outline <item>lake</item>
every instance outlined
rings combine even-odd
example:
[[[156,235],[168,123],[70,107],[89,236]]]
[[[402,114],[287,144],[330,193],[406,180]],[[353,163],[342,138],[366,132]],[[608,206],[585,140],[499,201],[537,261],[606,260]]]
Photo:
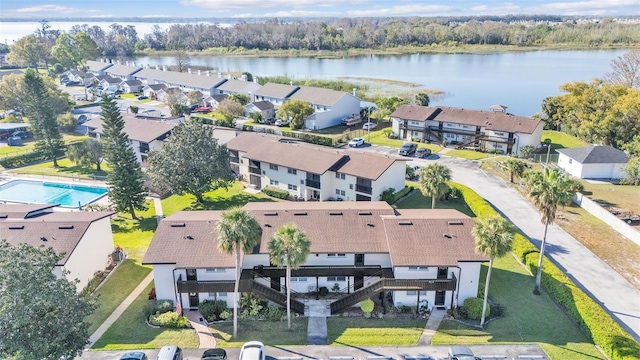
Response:
[[[432,104],[477,109],[488,109],[491,105],[500,104],[507,106],[509,112],[517,115],[530,116],[540,111],[541,102],[546,97],[560,94],[560,85],[572,81],[590,81],[597,77],[601,77],[610,70],[610,62],[627,51],[623,50],[581,51],[547,51],[513,52],[489,54],[428,54],[378,55],[325,59],[312,58],[191,56],[191,64],[210,68],[216,71],[249,72],[257,76],[287,75],[295,79],[310,78],[321,78],[332,79],[347,77],[386,79],[420,84],[420,88],[445,91],[443,98],[432,101]],[[150,56],[136,58],[137,64],[170,65],[176,63],[172,56]]]

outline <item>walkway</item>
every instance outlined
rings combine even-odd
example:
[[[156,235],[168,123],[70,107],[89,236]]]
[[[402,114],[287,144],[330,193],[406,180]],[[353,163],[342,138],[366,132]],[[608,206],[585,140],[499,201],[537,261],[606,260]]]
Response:
[[[185,315],[189,321],[192,327],[198,335],[199,341],[199,348],[216,348],[217,344],[216,340],[214,336],[211,332],[204,319],[198,311],[191,311],[187,310]]]
[[[317,300],[305,299],[305,315],[308,316],[308,336],[307,345],[327,345],[327,317],[331,315],[330,306],[331,300]]]
[[[85,346],[85,350],[91,348],[95,343],[107,330],[124,312],[130,305],[145,289],[153,280],[153,273],[149,273],[148,275],[133,291],[113,312],[100,326],[89,338],[89,343]]]
[[[446,310],[437,310],[434,308],[426,324],[422,334],[418,341],[417,346],[426,346],[431,344],[431,341],[442,321],[446,315]]]
[[[151,196],[153,197],[149,197],[153,200],[154,203],[156,218],[158,225],[160,222],[164,217],[162,205],[161,200],[161,198],[157,196]]]

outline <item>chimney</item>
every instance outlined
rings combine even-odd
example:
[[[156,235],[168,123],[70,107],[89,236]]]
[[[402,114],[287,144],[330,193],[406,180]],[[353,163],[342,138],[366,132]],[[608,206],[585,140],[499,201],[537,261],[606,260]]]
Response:
[[[148,64],[146,64],[145,67],[147,69],[149,69],[150,65]]]
[[[162,67],[162,71],[166,72],[167,70],[167,68],[164,64]]]
[[[159,70],[159,65],[156,64],[155,67],[156,70]]]
[[[129,66],[129,61],[127,61],[125,62],[126,66]]]
[[[121,61],[118,59],[116,63],[119,65],[121,64]]]
[[[218,72],[218,77],[221,78],[222,78],[222,73],[220,72]]]
[[[293,81],[290,81],[290,86],[293,86]]]
[[[227,79],[230,80],[231,80],[231,74],[227,74]]]
[[[132,62],[132,66],[135,67],[136,67],[136,62]]]
[[[354,88],[353,89],[353,95],[354,97],[358,96],[356,94],[356,90],[358,89]]]
[[[208,70],[205,72],[206,76],[211,76],[211,72]]]
[[[201,70],[197,70],[197,75],[201,75]]]
[[[253,78],[253,82],[256,84],[258,84],[258,77],[254,76]]]

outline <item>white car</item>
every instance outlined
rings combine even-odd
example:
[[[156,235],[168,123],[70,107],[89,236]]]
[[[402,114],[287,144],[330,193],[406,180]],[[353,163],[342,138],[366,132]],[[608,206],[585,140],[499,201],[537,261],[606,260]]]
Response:
[[[357,147],[361,146],[365,144],[365,142],[363,138],[352,138],[348,143],[349,146],[352,147]]]
[[[368,122],[364,124],[362,128],[365,130],[371,130],[377,127],[377,124],[372,122]]]
[[[242,346],[239,357],[239,360],[265,360],[266,358],[265,349],[264,344],[258,341],[251,341],[247,342]]]

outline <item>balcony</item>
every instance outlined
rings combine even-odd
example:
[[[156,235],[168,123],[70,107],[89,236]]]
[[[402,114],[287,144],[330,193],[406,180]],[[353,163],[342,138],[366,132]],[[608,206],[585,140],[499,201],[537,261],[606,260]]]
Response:
[[[240,163],[239,157],[230,156],[230,162],[233,163]]]
[[[262,173],[260,168],[256,167],[249,167],[249,173],[254,174],[261,175]]]
[[[424,125],[411,125],[404,123],[400,125],[401,129],[403,129],[411,131],[424,131],[426,130],[426,126]]]
[[[305,181],[306,186],[318,189],[321,189],[321,184],[319,181],[309,180],[311,179],[306,179],[306,183]]]
[[[227,292],[233,292],[234,290],[235,282],[232,280],[226,281],[222,280],[218,281],[205,281],[189,280],[185,281],[180,279],[176,282],[178,293],[190,293]]]
[[[356,191],[359,192],[368,194],[372,194],[372,188],[369,186],[362,185],[356,184]]]

